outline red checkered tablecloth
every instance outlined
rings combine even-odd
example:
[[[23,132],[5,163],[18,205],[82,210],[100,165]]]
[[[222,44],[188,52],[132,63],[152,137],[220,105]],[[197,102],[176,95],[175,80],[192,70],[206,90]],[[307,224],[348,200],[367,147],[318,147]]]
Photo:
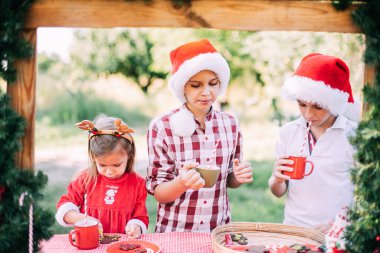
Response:
[[[138,240],[142,240],[151,242],[161,246],[161,253],[212,253],[211,238],[211,234],[207,233],[191,233],[171,232],[167,233],[145,234]],[[98,248],[91,250],[80,250],[70,244],[67,233],[63,235],[54,235],[50,240],[41,242],[41,249],[43,253],[62,253],[81,252],[85,253],[96,252],[106,252],[106,249],[112,244],[101,244]],[[118,242],[123,241],[127,241],[127,235],[122,235]]]

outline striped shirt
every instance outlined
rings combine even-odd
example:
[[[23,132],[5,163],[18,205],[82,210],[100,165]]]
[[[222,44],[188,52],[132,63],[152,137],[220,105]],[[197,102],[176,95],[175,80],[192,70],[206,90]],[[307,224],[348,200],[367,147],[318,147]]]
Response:
[[[185,105],[181,107],[152,121],[147,135],[149,158],[149,163],[147,177],[147,187],[148,193],[153,194],[155,189],[159,184],[170,181],[179,175],[179,170],[185,162],[194,161],[203,164],[212,164],[221,168],[221,172],[214,187],[195,190],[190,189],[186,191],[177,199],[171,203],[158,203],[156,232],[168,232],[172,231],[185,232],[195,231],[202,232],[209,232],[217,226],[231,222],[231,218],[229,202],[227,192],[227,175],[232,172],[232,161],[236,158],[242,160],[242,136],[237,121],[233,116],[211,109],[205,119],[205,130],[201,129],[198,121],[194,118],[197,124],[197,128],[191,136],[187,137],[176,136],[172,132],[169,119],[175,113],[180,110],[188,110]],[[215,151],[215,144],[220,140]],[[213,155],[216,159],[210,159]]]
[[[309,151],[309,155],[311,155],[317,140],[316,139],[313,135],[311,131],[312,130],[309,130],[308,135],[308,143]]]

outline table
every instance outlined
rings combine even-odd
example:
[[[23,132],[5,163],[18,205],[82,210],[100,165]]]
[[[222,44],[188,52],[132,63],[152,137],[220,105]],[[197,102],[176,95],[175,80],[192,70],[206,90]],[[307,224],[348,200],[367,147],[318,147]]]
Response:
[[[161,253],[212,253],[211,238],[211,233],[182,232],[170,232],[168,233],[163,233],[145,234],[138,240],[142,240],[151,242],[161,246]],[[59,235],[54,235],[50,240],[41,242],[41,251],[44,253],[69,253],[73,252],[77,253],[80,252],[84,253],[101,252],[106,252],[106,249],[112,244],[101,244],[98,248],[91,250],[80,250],[70,244],[67,234],[61,234]],[[124,234],[120,234],[121,237],[118,242],[123,241],[127,241],[127,236]]]

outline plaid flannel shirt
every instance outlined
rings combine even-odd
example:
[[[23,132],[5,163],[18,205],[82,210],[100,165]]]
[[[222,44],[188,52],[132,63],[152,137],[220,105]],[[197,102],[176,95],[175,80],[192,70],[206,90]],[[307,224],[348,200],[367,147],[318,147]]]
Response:
[[[242,156],[242,136],[236,119],[232,116],[225,113],[218,112],[213,109],[206,115],[205,124],[205,129],[202,130],[198,121],[194,118],[198,126],[192,136],[188,137],[181,137],[177,136],[172,133],[169,120],[172,115],[179,110],[187,110],[186,105],[152,121],[150,125],[147,137],[149,157],[149,164],[147,176],[147,187],[148,193],[153,194],[155,189],[159,184],[170,181],[179,175],[179,170],[186,161],[195,161],[201,164],[210,164],[209,160],[215,151],[215,158],[211,160],[211,164],[221,167],[221,172],[215,186],[211,188],[202,188],[197,191],[190,189],[185,192],[177,199],[172,202],[164,204],[158,202],[156,232],[167,232],[172,231],[187,232],[192,231],[205,232],[209,232],[217,226],[231,222],[231,218],[229,202],[227,192],[227,180],[228,174],[232,172],[232,162],[234,158],[241,160]],[[215,145],[218,139],[220,139],[216,153],[215,150]]]

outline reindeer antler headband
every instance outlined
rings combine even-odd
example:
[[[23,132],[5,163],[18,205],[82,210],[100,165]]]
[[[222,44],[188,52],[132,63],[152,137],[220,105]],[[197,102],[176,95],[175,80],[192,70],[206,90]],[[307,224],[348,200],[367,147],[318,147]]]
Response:
[[[89,137],[89,141],[93,136],[100,135],[113,135],[119,138],[121,137],[126,139],[131,143],[133,143],[133,139],[131,135],[131,133],[135,133],[133,129],[128,127],[128,125],[122,123],[120,119],[117,118],[114,120],[115,130],[108,130],[110,129],[103,130],[97,129],[94,125],[90,120],[84,120],[76,124],[77,127],[90,133]]]

